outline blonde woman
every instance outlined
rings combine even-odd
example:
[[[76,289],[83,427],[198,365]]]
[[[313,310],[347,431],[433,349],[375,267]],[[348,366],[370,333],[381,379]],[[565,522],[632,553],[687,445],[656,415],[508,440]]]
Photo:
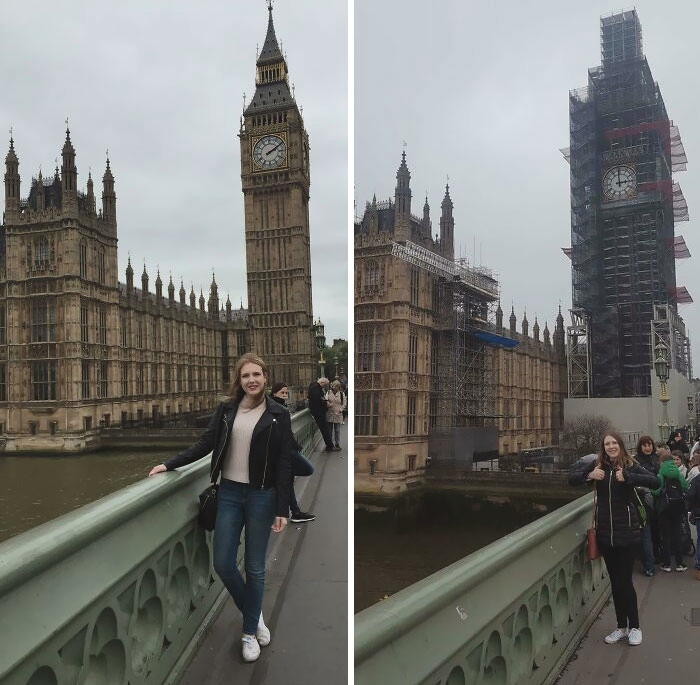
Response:
[[[261,646],[269,645],[271,636],[261,614],[265,577],[265,558],[271,530],[280,533],[287,523],[291,482],[290,457],[294,442],[289,412],[282,406],[267,397],[268,370],[263,360],[253,354],[245,354],[237,361],[229,399],[220,404],[209,425],[197,443],[151,470],[150,475],[177,468],[193,462],[211,453],[211,475],[214,480],[221,474],[213,548],[214,567],[243,617],[242,653],[244,661],[251,662],[258,658]],[[239,571],[236,563],[240,536],[245,530],[245,579]]]
[[[331,429],[332,437],[334,445],[334,450],[340,450],[340,426],[344,423],[343,412],[347,405],[347,400],[344,393],[342,392],[340,382],[336,379],[331,385],[326,397],[328,405],[326,419]]]

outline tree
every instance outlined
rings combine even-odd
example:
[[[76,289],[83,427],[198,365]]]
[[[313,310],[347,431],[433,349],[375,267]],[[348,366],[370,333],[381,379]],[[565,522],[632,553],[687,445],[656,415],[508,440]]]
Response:
[[[599,449],[601,440],[605,432],[611,428],[609,420],[605,416],[599,415],[584,415],[564,422],[560,443],[565,453],[572,459],[576,459],[587,454],[596,453]]]
[[[348,367],[347,363],[348,357],[348,345],[346,340],[339,339],[332,347],[324,346],[323,351],[323,357],[325,361],[325,375],[331,380],[339,379],[347,377]]]

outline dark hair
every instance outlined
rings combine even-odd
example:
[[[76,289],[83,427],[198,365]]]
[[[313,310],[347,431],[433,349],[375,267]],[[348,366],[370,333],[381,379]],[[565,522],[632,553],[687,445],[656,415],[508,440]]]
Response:
[[[232,400],[239,403],[243,398],[245,394],[241,384],[241,369],[248,363],[252,363],[259,366],[262,369],[266,384],[269,376],[269,371],[267,366],[261,358],[252,353],[247,353],[240,357],[236,364],[234,371],[232,384],[230,388],[229,395]],[[263,402],[265,397],[264,391],[261,395]]]
[[[605,451],[605,438],[610,437],[614,438],[617,442],[620,450],[619,456],[615,463],[610,465],[614,467],[620,466],[624,468],[632,465],[634,461],[627,452],[623,439],[619,433],[608,430],[603,435],[600,442],[596,466],[600,467],[606,458],[610,462],[610,458]]]
[[[680,450],[672,450],[671,453],[672,456],[676,456],[680,458],[682,460],[684,460],[684,455],[682,451]]]
[[[288,387],[288,384],[284,382],[280,381],[276,381],[271,387],[271,393],[272,395],[276,395],[279,391],[286,387]]]
[[[646,435],[642,435],[637,441],[636,450],[637,453],[642,453],[642,447],[647,444],[651,444],[653,449],[652,450],[652,454],[656,454],[656,446],[653,440],[650,436]]]

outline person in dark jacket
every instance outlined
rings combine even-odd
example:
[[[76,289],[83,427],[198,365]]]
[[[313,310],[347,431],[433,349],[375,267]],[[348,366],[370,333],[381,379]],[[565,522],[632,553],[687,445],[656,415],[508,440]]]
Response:
[[[289,491],[291,482],[290,457],[294,442],[289,411],[266,396],[265,387],[268,381],[268,370],[263,360],[253,354],[245,354],[237,361],[229,399],[219,405],[207,428],[197,443],[152,469],[149,476],[189,464],[211,453],[210,474],[213,482],[221,475],[213,544],[213,565],[243,616],[242,652],[244,661],[255,661],[260,653],[260,647],[269,644],[271,637],[261,612],[265,577],[265,560],[270,531],[281,532],[285,527],[289,513]],[[237,556],[240,537],[245,529],[245,580],[238,569]]]
[[[294,440],[294,449],[291,455],[291,472],[292,476],[289,495],[291,516],[290,521],[295,523],[308,522],[315,520],[316,516],[309,512],[303,512],[300,508],[294,490],[294,478],[298,476],[305,477],[313,474],[314,468],[310,461],[302,454],[300,445]],[[283,406],[288,409],[287,402],[289,396],[288,385],[281,381],[276,381],[271,388],[271,398]]]
[[[328,405],[325,395],[328,389],[329,383],[328,378],[321,377],[310,384],[308,391],[308,408],[318,427],[325,443],[327,452],[335,451],[330,429],[326,417]]]
[[[645,506],[647,521],[641,531],[641,551],[645,574],[648,578],[654,575],[655,569],[654,548],[653,543],[654,535],[653,528],[657,523],[654,514],[654,500],[650,488],[638,488],[638,494]],[[655,476],[659,470],[656,460],[656,447],[652,438],[646,434],[639,438],[637,444],[635,458],[637,462]]]
[[[691,516],[691,522],[694,518],[697,533],[698,535],[696,547],[696,551],[695,568],[697,581],[700,581],[700,477],[694,477],[690,484],[688,494],[688,506]]]
[[[632,459],[626,451],[623,439],[616,433],[608,431],[601,441],[597,458],[592,461],[575,463],[569,474],[570,485],[594,484],[597,493],[595,517],[596,538],[609,574],[618,628],[604,638],[606,643],[612,644],[627,638],[629,645],[641,645],[642,635],[639,623],[637,599],[632,579],[632,574],[636,552],[640,543],[640,517],[635,506],[633,487],[658,487],[658,478]]]
[[[690,451],[683,434],[682,430],[676,430],[671,433],[671,435],[666,443],[671,451],[677,450],[681,451],[685,455],[689,455]]]
[[[670,556],[673,552],[676,562],[676,571],[683,572],[687,570],[683,560],[682,547],[682,534],[683,518],[686,514],[686,508],[684,499],[670,500],[664,496],[670,482],[675,481],[677,493],[688,491],[688,485],[678,465],[679,459],[672,454],[664,454],[661,458],[661,462],[658,475],[659,487],[653,491],[657,504],[658,518],[662,544],[662,558],[661,569],[665,572],[671,572]]]

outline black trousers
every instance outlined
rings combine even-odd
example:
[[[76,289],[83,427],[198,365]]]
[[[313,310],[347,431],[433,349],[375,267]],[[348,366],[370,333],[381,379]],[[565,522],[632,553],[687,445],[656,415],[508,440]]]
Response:
[[[681,546],[682,534],[682,518],[685,513],[683,508],[669,505],[668,508],[659,515],[659,525],[662,544],[662,563],[666,566],[670,566],[671,553],[675,556],[677,566],[683,566],[683,558]]]
[[[639,628],[639,622],[637,598],[632,579],[633,568],[637,552],[637,545],[621,547],[612,547],[600,545],[601,553],[605,562],[610,580],[618,628]]]
[[[317,424],[322,436],[327,449],[333,449],[334,445],[332,440],[331,431],[325,416],[315,414],[311,414]]]

